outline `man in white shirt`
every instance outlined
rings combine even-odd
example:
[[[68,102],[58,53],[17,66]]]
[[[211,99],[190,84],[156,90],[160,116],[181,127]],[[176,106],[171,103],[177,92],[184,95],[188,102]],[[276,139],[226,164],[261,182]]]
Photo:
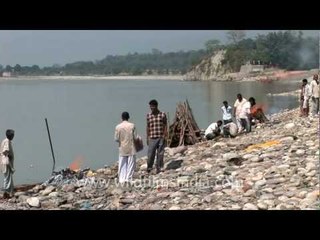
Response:
[[[239,116],[241,123],[241,130],[240,128],[239,132],[245,129],[247,133],[252,131],[251,130],[250,111],[251,105],[249,101],[246,101],[241,107],[240,114],[239,112]]]
[[[221,108],[222,112],[223,124],[225,125],[231,122],[232,122],[232,107],[228,105],[228,103],[229,102],[225,101],[224,100],[223,105]]]
[[[118,168],[119,181],[120,183],[129,182],[132,180],[133,175],[135,168],[135,163],[136,159],[135,158],[136,150],[134,145],[134,141],[137,137],[136,129],[134,124],[129,122],[129,112],[122,112],[122,122],[116,126],[115,131],[115,135],[114,137],[116,142],[119,142],[119,170]]]
[[[316,73],[313,77],[313,79],[310,86],[311,89],[310,89],[312,105],[312,114],[315,115],[319,113],[319,83],[318,76]]]
[[[205,136],[207,140],[211,140],[220,135],[221,130],[220,129],[221,125],[222,127],[222,122],[223,121],[219,120],[215,123],[210,124],[208,128],[207,128],[205,132]]]
[[[234,115],[236,119],[237,127],[238,125],[239,132],[242,131],[242,126],[240,116],[240,112],[241,114],[243,104],[247,102],[247,100],[245,98],[244,99],[240,93],[238,94],[237,95],[237,99],[234,104]]]
[[[305,117],[307,117],[309,113],[309,105],[310,91],[310,87],[309,87],[307,79],[303,79],[302,82],[300,98],[300,109],[301,111],[300,116]]]

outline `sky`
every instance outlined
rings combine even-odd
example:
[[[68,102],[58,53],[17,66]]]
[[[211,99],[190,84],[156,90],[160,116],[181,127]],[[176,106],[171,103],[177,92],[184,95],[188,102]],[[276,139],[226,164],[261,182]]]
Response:
[[[91,61],[100,60],[109,55],[124,55],[130,52],[144,53],[149,52],[154,48],[158,49],[163,52],[195,50],[203,48],[206,41],[212,39],[217,39],[223,42],[226,42],[226,31],[220,30],[0,30],[0,64],[4,66],[9,65],[13,66],[19,64],[22,66],[28,66],[37,65],[41,67],[48,66],[55,64],[63,65],[78,61]],[[254,37],[258,34],[265,34],[273,30],[250,30],[246,32],[247,37]],[[303,30],[304,36],[318,36],[319,30]]]

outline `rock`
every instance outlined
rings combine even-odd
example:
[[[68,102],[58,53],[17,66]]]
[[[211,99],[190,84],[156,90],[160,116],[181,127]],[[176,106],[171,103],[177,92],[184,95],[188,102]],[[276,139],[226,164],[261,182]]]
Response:
[[[100,173],[100,174],[105,172],[105,169],[103,168],[96,170],[96,173]]]
[[[75,186],[72,184],[67,184],[62,186],[61,190],[65,192],[74,192],[75,190]]]
[[[158,204],[153,204],[155,205],[150,206],[150,210],[163,210],[163,207]]]
[[[306,166],[306,170],[308,171],[313,170],[317,170],[317,168],[315,164],[313,163],[307,163]]]
[[[271,200],[275,198],[273,194],[264,194],[262,195],[261,195],[259,199],[262,200]]]
[[[291,167],[290,166],[290,165],[287,164],[283,164],[276,167],[280,170],[285,170]]]
[[[220,149],[221,148],[222,149],[227,147],[227,144],[223,142],[218,142],[214,144],[211,148],[212,149]]]
[[[178,185],[188,184],[191,178],[190,176],[181,176],[183,177],[178,177],[177,182]]]
[[[156,196],[159,198],[165,198],[169,197],[171,193],[169,192],[160,192],[162,193],[158,193]]]
[[[146,171],[147,169],[147,163],[141,165],[139,170],[142,171]]]
[[[239,155],[236,153],[234,153],[230,152],[232,153],[227,153],[223,154],[223,159],[227,161],[228,160],[236,158],[239,158]]]
[[[19,198],[19,196],[24,195],[27,193],[25,192],[16,192],[15,191],[14,196]]]
[[[282,143],[290,143],[294,141],[294,138],[290,136],[291,137],[284,137],[278,140]]]
[[[301,156],[305,154],[305,150],[302,150],[300,149],[296,151],[296,155]]]
[[[256,195],[256,191],[252,189],[251,189],[247,191],[242,195],[246,197],[252,196],[255,196]]]
[[[231,205],[231,210],[241,210],[242,209],[241,206],[237,205]]]
[[[73,204],[63,204],[65,205],[60,205],[59,208],[67,210],[70,210],[74,208],[72,205]]]
[[[208,170],[212,169],[213,165],[211,164],[206,163],[204,167],[207,171]]]
[[[306,191],[302,191],[300,192],[299,192],[297,197],[299,198],[303,198],[301,199],[305,198],[308,192]]]
[[[59,193],[57,192],[52,192],[47,196],[52,197],[58,197],[59,195]]]
[[[169,148],[168,150],[168,154],[172,156],[177,154],[178,153],[182,154],[188,149],[187,146],[178,146],[180,147],[173,148]]]
[[[110,168],[106,168],[104,172],[105,175],[112,175],[112,170]]]
[[[305,174],[306,176],[311,177],[315,176],[317,173],[317,171],[315,170],[313,170]]]
[[[253,157],[248,160],[254,162],[260,162],[264,160],[258,156],[253,156]]]
[[[171,193],[170,197],[172,198],[179,197],[184,197],[185,195],[185,193],[178,191],[179,192],[175,192]]]
[[[243,210],[258,210],[257,206],[255,206],[255,205],[250,203],[246,203],[243,208]]]
[[[289,123],[285,125],[284,128],[287,129],[291,129],[296,126],[295,125],[294,123],[293,123]]]
[[[182,209],[178,206],[172,206],[168,209],[171,210],[179,210]]]
[[[123,198],[125,199],[120,199],[120,203],[125,204],[132,204],[134,201],[134,199],[133,199]]]
[[[259,203],[258,202],[257,207],[262,210],[267,210],[268,208],[269,207],[265,204],[263,203]]]
[[[288,201],[289,198],[286,196],[280,196],[278,199],[279,201],[284,202]]]
[[[256,176],[251,178],[252,181],[258,181],[262,179],[264,177],[262,176],[264,175],[260,174]]]
[[[259,188],[265,185],[267,181],[264,179],[257,181],[254,185],[255,188]]]
[[[26,201],[31,207],[35,207],[39,208],[40,206],[40,202],[38,198],[36,197],[30,197],[32,198],[28,198]]]
[[[210,195],[206,195],[208,196],[205,196],[203,200],[208,203],[210,203],[212,201],[212,197]]]
[[[165,169],[167,170],[176,169],[180,168],[183,161],[184,160],[172,160],[166,165]]]
[[[120,188],[118,187],[119,188],[114,188],[111,192],[112,195],[122,195],[124,191]]]
[[[44,191],[43,189],[42,195],[45,196],[54,191],[55,189],[55,187],[53,186],[48,186]]]

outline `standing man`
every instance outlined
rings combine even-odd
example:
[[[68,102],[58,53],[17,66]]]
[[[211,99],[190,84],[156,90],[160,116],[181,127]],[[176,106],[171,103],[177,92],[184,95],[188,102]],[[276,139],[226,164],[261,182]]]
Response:
[[[311,92],[312,110],[312,114],[315,115],[319,114],[319,83],[318,76],[319,75],[315,74],[311,83]]]
[[[236,123],[238,127],[238,131],[241,132],[243,128],[242,127],[241,119],[240,116],[242,109],[243,105],[248,101],[245,98],[244,99],[240,93],[238,94],[237,95],[237,99],[234,104],[234,115],[236,119]]]
[[[129,112],[122,112],[122,122],[116,126],[115,131],[115,141],[119,142],[119,170],[118,168],[119,183],[130,182],[132,179],[135,168],[136,158],[135,153],[136,155],[136,150],[134,146],[134,141],[137,137],[136,129],[134,124],[129,122]]]
[[[149,104],[151,112],[147,114],[147,125],[146,129],[147,141],[147,145],[149,146],[148,151],[147,172],[150,173],[153,167],[155,155],[157,152],[156,167],[156,173],[159,173],[162,169],[164,165],[163,159],[164,157],[165,142],[167,135],[167,118],[164,112],[159,111],[158,106],[158,102],[155,100],[150,100]]]
[[[223,106],[221,107],[223,119],[223,125],[225,125],[231,122],[232,122],[232,107],[228,105],[228,103],[229,102],[225,101],[223,102]]]
[[[300,108],[301,112],[300,116],[302,116],[307,117],[309,113],[309,104],[310,92],[308,83],[307,79],[303,79],[302,82],[300,97]]]
[[[14,171],[15,173],[14,164],[14,154],[12,145],[12,141],[14,137],[14,130],[10,129],[9,129],[7,130],[6,131],[6,137],[1,143],[0,156],[1,154],[1,163],[2,171],[4,174],[4,198],[14,197],[13,196],[14,190],[13,175]]]

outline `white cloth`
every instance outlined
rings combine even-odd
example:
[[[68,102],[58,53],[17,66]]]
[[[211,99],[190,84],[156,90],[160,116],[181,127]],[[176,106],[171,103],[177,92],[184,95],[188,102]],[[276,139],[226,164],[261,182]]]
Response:
[[[219,128],[217,123],[212,123],[212,125],[211,123],[207,129],[206,128],[205,135],[210,134],[218,130]]]
[[[7,138],[1,142],[0,151],[0,156],[1,160],[0,165],[1,163],[1,169],[3,173],[6,173],[9,166],[14,172],[13,166],[14,156],[12,145],[12,142]],[[10,160],[8,156],[10,156],[11,160]],[[5,154],[3,153],[8,152]]]
[[[134,155],[130,156],[119,156],[119,170],[118,168],[119,183],[130,182],[132,179],[135,168],[136,162],[136,156]]]
[[[115,129],[115,135],[114,137],[115,141],[119,142],[119,154],[122,156],[130,156],[136,154],[136,152],[134,144],[134,137],[136,140],[137,136],[136,130],[134,124],[127,121],[123,121],[123,122],[117,125]]]
[[[236,118],[239,118],[239,115],[241,111],[242,107],[243,104],[247,102],[248,101],[244,98],[243,97],[241,102],[240,103],[238,99],[236,100],[234,104],[234,108],[236,108]]]
[[[319,98],[319,84],[317,84],[316,80],[312,80],[311,84],[310,85],[310,93],[312,97]]]
[[[228,120],[232,119],[232,108],[233,107],[229,106],[227,108],[224,106],[221,107],[222,113],[223,117],[222,115],[223,120]]]
[[[242,119],[248,119],[248,115],[250,114],[250,110],[251,106],[250,102],[246,101],[248,102],[245,102],[245,103],[241,105],[240,113],[239,114],[239,118]]]
[[[225,125],[225,127],[229,129],[229,131],[230,135],[234,137],[234,135],[235,137],[238,131],[238,128],[236,124],[232,122]]]

